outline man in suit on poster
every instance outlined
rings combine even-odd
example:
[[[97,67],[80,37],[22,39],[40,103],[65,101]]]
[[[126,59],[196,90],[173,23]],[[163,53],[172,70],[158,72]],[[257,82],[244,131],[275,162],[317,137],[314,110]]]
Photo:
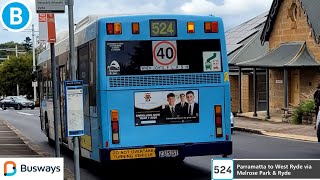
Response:
[[[186,98],[184,93],[183,93],[181,94],[180,95],[180,102],[175,106],[178,107],[180,110],[180,117],[187,117],[188,115],[188,103],[186,102]]]
[[[162,109],[161,116],[162,121],[168,120],[166,119],[168,118],[172,118],[179,117],[180,112],[180,108],[178,107],[176,107],[175,102],[175,95],[173,93],[169,93],[167,96],[168,105],[165,105],[164,109]]]
[[[199,104],[194,101],[194,92],[192,91],[188,91],[186,94],[187,99],[188,103],[188,117],[199,117]]]

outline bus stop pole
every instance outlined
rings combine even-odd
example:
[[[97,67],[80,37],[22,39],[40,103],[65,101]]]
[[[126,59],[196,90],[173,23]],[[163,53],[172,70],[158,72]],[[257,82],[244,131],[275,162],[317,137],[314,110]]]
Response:
[[[69,29],[69,41],[70,49],[69,47],[70,52],[69,65],[69,73],[70,77],[72,80],[76,80],[76,63],[75,54],[74,35],[74,17],[73,12],[74,0],[68,0],[68,9]],[[80,176],[79,157],[79,140],[78,136],[74,136],[76,137],[73,137],[73,141],[74,159],[74,166],[75,180],[80,180]]]
[[[56,157],[60,157],[60,146],[58,130],[59,119],[58,106],[57,99],[59,98],[58,96],[58,92],[57,69],[57,65],[56,67],[57,62],[55,60],[55,50],[54,43],[50,43],[51,57],[51,74],[53,85],[53,94],[54,120],[54,124],[55,142],[55,155]]]

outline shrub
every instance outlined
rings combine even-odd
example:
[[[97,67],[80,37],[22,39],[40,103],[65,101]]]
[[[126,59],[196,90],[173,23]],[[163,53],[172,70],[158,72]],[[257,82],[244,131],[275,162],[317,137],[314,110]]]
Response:
[[[292,116],[292,123],[295,124],[301,124],[302,122],[302,113],[303,115],[301,107],[302,106],[298,106],[294,108]]]
[[[311,111],[315,109],[315,107],[314,100],[305,100],[307,101],[303,101],[302,105],[301,103],[302,110],[303,112],[307,112],[306,113]]]
[[[301,124],[302,122],[302,117],[304,113],[308,113],[313,110],[314,110],[315,106],[314,105],[314,101],[313,99],[309,99],[309,100],[302,101],[299,105],[300,106],[295,107],[292,115],[292,122],[295,124]]]

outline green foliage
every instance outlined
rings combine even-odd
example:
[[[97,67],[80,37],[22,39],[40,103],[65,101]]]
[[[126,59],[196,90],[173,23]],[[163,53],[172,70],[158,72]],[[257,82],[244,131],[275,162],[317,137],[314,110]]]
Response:
[[[309,112],[313,110],[314,110],[315,106],[314,104],[314,100],[306,100],[305,102],[304,100],[301,106],[302,106],[302,111],[305,112]]]
[[[302,122],[302,114],[303,114],[300,106],[299,106],[295,108],[294,109],[292,116],[292,123],[297,124],[301,124]]]
[[[16,45],[17,45],[18,50],[23,50],[25,49],[23,45],[12,41],[8,42],[5,43],[1,44],[0,45],[0,49],[6,49],[10,48],[15,49]],[[0,57],[2,58],[6,58],[9,54],[9,56],[11,55],[15,55],[15,52],[13,51],[0,51]]]
[[[26,38],[22,44],[26,52],[30,52],[32,49],[32,45],[33,47],[32,42],[30,37],[26,37]]]
[[[313,110],[314,110],[315,106],[314,104],[314,100],[313,99],[310,99],[303,101],[295,108],[294,109],[292,117],[292,122],[295,124],[301,124],[302,122],[302,116],[304,113],[308,113]]]
[[[20,95],[29,95],[33,94],[32,81],[32,56],[31,54],[28,54],[24,55],[20,55],[19,57],[11,56],[9,60],[4,61],[0,67],[0,95],[4,95],[7,96],[12,95],[16,95],[17,93],[17,84],[19,84],[19,89]]]

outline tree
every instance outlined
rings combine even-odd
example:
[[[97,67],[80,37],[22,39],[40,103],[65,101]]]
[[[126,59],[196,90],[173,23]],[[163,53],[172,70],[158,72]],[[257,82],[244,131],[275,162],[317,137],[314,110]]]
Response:
[[[16,87],[18,83],[19,85],[19,91],[20,95],[27,95],[30,99],[33,92],[32,83],[32,55],[31,54],[27,54],[18,57],[12,56],[11,55],[10,59],[5,61],[0,67],[0,95],[7,95],[5,96],[13,95],[17,95]]]
[[[15,49],[16,45],[17,45],[18,50],[23,50],[25,49],[23,45],[12,41],[8,42],[0,44],[0,49],[9,49],[7,48]],[[0,57],[5,58],[8,56],[13,55],[15,55],[15,52],[13,51],[0,51]]]
[[[26,38],[22,44],[26,52],[30,52],[32,49],[33,45],[31,41],[31,38],[30,37],[26,37]]]

